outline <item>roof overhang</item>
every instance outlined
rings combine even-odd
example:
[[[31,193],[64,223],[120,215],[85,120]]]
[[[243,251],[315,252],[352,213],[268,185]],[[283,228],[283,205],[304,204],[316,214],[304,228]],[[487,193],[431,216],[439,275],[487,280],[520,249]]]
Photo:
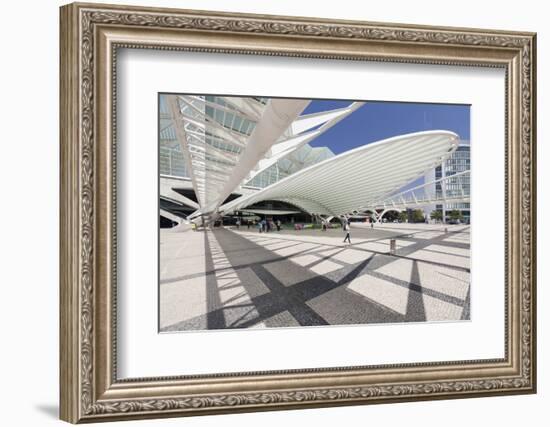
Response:
[[[427,171],[439,165],[452,155],[460,143],[458,135],[452,132],[443,130],[434,130],[402,135],[364,145],[306,168],[271,185],[256,193],[241,197],[221,206],[219,211],[226,212],[241,210],[255,203],[267,200],[275,200],[288,201],[301,208],[305,208],[310,213],[338,215],[346,214],[368,206],[372,203],[394,193],[421,176]]]

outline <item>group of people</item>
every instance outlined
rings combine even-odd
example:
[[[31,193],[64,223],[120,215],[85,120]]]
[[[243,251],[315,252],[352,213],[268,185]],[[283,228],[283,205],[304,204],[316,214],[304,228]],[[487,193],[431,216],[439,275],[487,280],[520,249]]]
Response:
[[[272,231],[276,228],[277,232],[281,230],[281,226],[282,224],[280,220],[278,219],[274,221],[270,219],[266,220],[265,218],[261,220],[260,220],[257,225],[258,230],[260,233],[264,232],[268,232]]]
[[[282,224],[280,220],[278,219],[274,221],[271,219],[266,219],[264,218],[257,222],[254,220],[250,221],[249,219],[246,223],[248,230],[251,226],[257,228],[259,233],[274,231],[275,229],[280,232]],[[350,223],[348,218],[342,216],[342,228],[345,235],[343,243],[347,242],[351,245]],[[322,225],[322,231],[326,231],[329,226],[327,222],[323,220]],[[241,220],[239,217],[236,221],[236,228],[239,229],[241,225]],[[371,220],[371,227],[373,227],[373,223]]]
[[[274,231],[274,230],[281,231],[282,223],[278,218],[275,222],[271,219],[266,219],[264,218],[257,222],[256,220],[246,220],[247,229],[253,227],[257,228],[260,233]],[[237,217],[235,224],[236,229],[239,229],[242,224],[241,219]]]

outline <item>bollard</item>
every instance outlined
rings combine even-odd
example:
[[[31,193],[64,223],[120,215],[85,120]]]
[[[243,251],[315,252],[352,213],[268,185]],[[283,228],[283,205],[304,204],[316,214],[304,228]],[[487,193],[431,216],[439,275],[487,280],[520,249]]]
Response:
[[[448,229],[447,226],[444,230],[444,233],[448,233]]]
[[[396,251],[396,240],[394,239],[390,239],[390,255],[395,255]]]

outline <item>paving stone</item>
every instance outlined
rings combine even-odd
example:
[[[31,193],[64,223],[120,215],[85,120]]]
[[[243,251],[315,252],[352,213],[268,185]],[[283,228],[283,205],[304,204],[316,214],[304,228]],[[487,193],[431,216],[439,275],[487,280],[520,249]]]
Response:
[[[325,325],[430,321],[457,321],[470,319],[469,226],[449,226],[446,234],[441,225],[407,224],[385,224],[373,228],[353,223],[352,228],[352,245],[342,243],[342,230],[309,230],[272,232],[267,236],[253,231],[218,229],[214,231],[176,233],[161,229],[160,254],[160,331],[175,331],[238,328],[294,327]],[[393,257],[388,254],[390,237],[397,240],[397,254]]]

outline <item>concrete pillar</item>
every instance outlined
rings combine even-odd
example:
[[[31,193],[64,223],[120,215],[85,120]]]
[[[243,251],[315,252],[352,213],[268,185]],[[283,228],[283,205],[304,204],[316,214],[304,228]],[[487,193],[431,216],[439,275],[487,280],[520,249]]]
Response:
[[[443,199],[442,210],[442,220],[443,224],[446,224],[446,188],[447,182],[448,181],[445,180],[441,181],[441,186]],[[445,162],[443,162],[441,167],[442,169],[442,178],[446,178],[446,173]]]
[[[396,240],[394,239],[390,239],[390,255],[395,255],[396,253]]]

